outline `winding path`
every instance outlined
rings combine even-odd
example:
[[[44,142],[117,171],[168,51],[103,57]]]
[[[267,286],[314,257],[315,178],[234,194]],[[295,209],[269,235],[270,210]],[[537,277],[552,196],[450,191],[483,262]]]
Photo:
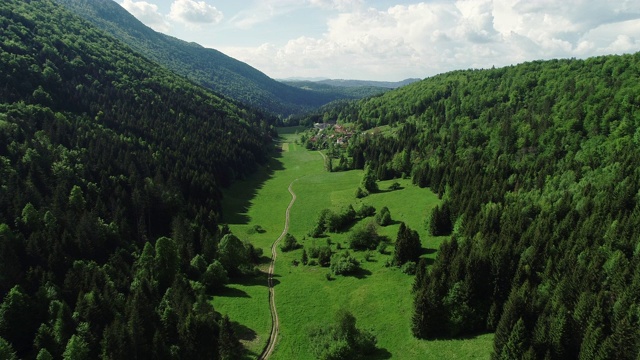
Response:
[[[285,212],[285,225],[282,233],[274,242],[271,247],[271,252],[272,256],[268,272],[269,301],[272,320],[272,325],[269,339],[263,351],[257,359],[263,360],[268,359],[274,350],[276,344],[279,331],[279,320],[275,300],[275,291],[273,282],[273,278],[275,267],[275,263],[277,256],[277,247],[280,242],[285,236],[288,233],[290,220],[290,211],[296,199],[296,195],[292,189],[293,183],[299,179],[296,179],[289,184],[288,190],[292,197],[292,198]]]
[[[322,156],[323,160],[323,164],[326,163],[327,159],[327,157],[322,151],[318,150],[317,152]]]

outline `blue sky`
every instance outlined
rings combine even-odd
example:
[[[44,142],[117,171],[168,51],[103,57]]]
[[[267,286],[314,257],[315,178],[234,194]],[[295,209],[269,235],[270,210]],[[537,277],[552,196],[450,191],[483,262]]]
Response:
[[[114,0],[143,22],[157,31],[219,50],[251,65],[275,78],[302,77],[319,77],[395,81],[411,77],[422,78],[457,69],[498,67],[532,60],[571,57],[582,58],[598,55],[640,52],[640,0],[446,0],[422,1],[378,0]]]

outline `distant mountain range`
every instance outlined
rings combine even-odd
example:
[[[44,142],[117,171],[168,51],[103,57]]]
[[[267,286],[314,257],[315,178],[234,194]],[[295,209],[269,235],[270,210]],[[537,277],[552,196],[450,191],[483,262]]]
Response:
[[[312,83],[328,85],[336,87],[370,87],[394,89],[400,87],[422,80],[418,78],[409,78],[401,81],[393,82],[382,81],[362,80],[332,79],[321,77],[289,77],[291,78],[277,79],[282,82],[294,86],[301,86],[298,84],[306,84],[312,82]]]
[[[282,81],[284,84],[305,90],[326,94],[327,96],[338,94],[343,98],[352,99],[358,99],[378,95],[391,90],[391,88],[378,86],[367,86],[363,85],[345,86],[338,86],[326,83],[334,80],[310,81]]]
[[[280,81],[288,85],[306,90],[310,90],[327,94],[339,94],[347,98],[358,99],[378,95],[393,89],[407,85],[421,80],[413,78],[395,82],[372,81],[360,80],[328,79],[323,78],[293,78],[280,80]]]
[[[395,82],[376,81],[358,80],[333,79],[329,79],[317,81],[319,83],[339,87],[360,87],[364,86],[373,87],[377,87],[393,89],[401,87],[422,80],[418,78],[409,78],[404,80]]]

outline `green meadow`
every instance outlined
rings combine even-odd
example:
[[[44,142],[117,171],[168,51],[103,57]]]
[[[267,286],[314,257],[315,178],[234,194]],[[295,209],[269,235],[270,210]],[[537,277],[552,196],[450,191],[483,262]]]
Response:
[[[410,330],[412,307],[411,287],[414,279],[395,267],[385,266],[394,248],[391,243],[386,256],[375,251],[368,262],[361,251],[355,253],[363,269],[357,276],[333,276],[331,280],[327,280],[328,267],[293,265],[293,261],[301,259],[302,249],[284,253],[279,250],[275,273],[275,296],[280,322],[280,331],[273,359],[312,359],[309,335],[309,329],[329,323],[338,309],[344,308],[356,315],[358,327],[371,330],[377,337],[379,350],[374,358],[381,359],[487,359],[491,351],[493,335],[489,334],[466,339],[426,341],[414,339]],[[291,198],[286,188],[292,183],[297,199],[291,211],[290,231],[304,247],[329,243],[334,251],[346,251],[348,233],[330,234],[328,238],[311,239],[307,234],[313,227],[321,210],[327,208],[338,210],[350,204],[357,210],[363,202],[379,210],[385,205],[389,208],[394,223],[377,231],[394,241],[401,221],[419,233],[428,258],[434,258],[436,250],[444,238],[430,237],[424,227],[424,220],[439,200],[430,190],[417,188],[408,180],[397,180],[402,187],[398,190],[388,191],[388,187],[396,180],[379,182],[380,192],[358,200],[354,196],[362,177],[362,171],[354,171],[331,173],[325,171],[321,153],[306,150],[295,142],[299,128],[282,129],[278,155],[254,177],[235,184],[225,192],[225,213],[231,231],[243,240],[248,240],[264,251],[263,269],[267,269],[269,249],[284,227],[286,208]],[[230,316],[243,343],[249,351],[248,356],[253,359],[260,353],[268,338],[271,323],[266,275],[234,282],[213,298],[216,310]],[[253,231],[256,224],[263,228],[262,232]],[[368,222],[371,218],[360,221]]]

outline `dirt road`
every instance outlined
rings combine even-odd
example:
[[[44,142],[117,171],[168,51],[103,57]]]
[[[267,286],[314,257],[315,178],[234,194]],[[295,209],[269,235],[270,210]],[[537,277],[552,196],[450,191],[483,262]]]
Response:
[[[292,185],[297,179],[289,184],[288,190],[292,197],[292,198],[285,212],[285,225],[282,233],[274,242],[271,247],[271,251],[272,257],[268,272],[269,301],[272,320],[272,326],[270,336],[265,348],[258,358],[258,359],[263,360],[268,359],[271,355],[275,347],[279,330],[279,320],[275,300],[275,291],[273,283],[273,278],[275,267],[275,263],[277,256],[277,248],[280,242],[288,232],[290,220],[290,211],[296,199],[296,195],[292,189]]]

